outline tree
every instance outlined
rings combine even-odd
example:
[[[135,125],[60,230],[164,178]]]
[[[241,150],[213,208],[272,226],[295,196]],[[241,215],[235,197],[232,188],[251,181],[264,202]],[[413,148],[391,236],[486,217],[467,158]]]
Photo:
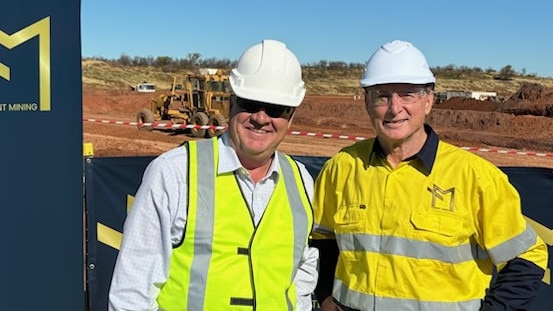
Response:
[[[124,66],[130,66],[132,63],[131,57],[125,54],[122,54],[117,61],[120,64]]]
[[[201,54],[199,53],[191,53],[187,54],[187,59],[191,67],[197,67],[198,63],[198,61],[201,57]]]
[[[511,80],[512,78],[516,73],[512,67],[511,65],[505,65],[500,71],[498,75],[494,77],[494,79],[501,80]]]
[[[166,67],[172,64],[173,62],[172,58],[168,56],[159,56],[155,59],[154,64],[154,66],[159,67]]]

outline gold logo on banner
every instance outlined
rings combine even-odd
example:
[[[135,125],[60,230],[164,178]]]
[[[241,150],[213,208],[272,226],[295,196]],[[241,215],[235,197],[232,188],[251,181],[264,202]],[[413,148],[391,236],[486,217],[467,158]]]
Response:
[[[0,30],[0,44],[9,49],[11,49],[20,45],[37,36],[39,41],[39,111],[51,111],[51,88],[50,65],[50,17],[46,17],[41,20],[30,25],[10,35]],[[0,77],[10,82],[11,76],[11,68],[0,62]]]
[[[121,243],[123,234],[114,229],[99,222],[97,222],[97,240],[102,243],[107,245],[115,249],[119,250]],[[127,195],[127,204],[126,209],[128,214],[134,201],[134,196]]]

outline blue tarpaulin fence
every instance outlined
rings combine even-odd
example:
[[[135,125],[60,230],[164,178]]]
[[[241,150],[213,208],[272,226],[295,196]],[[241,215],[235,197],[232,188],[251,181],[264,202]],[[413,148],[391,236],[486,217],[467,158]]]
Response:
[[[85,194],[87,233],[87,240],[86,273],[87,281],[88,307],[90,311],[102,311],[107,310],[107,299],[112,272],[117,254],[117,240],[120,236],[126,216],[130,198],[134,196],[139,186],[144,169],[154,157],[114,157],[96,158],[92,157],[85,160]],[[547,168],[511,167],[501,167],[521,194],[523,210],[525,215],[546,227],[544,239],[551,245],[553,233],[549,228],[553,228],[553,170]],[[550,302],[553,295],[553,286],[544,284],[541,288],[531,310],[535,311],[550,310]],[[293,156],[303,162],[312,176],[315,177],[328,157]],[[549,267],[553,266],[551,256],[549,262]],[[552,248],[549,244],[550,253]]]

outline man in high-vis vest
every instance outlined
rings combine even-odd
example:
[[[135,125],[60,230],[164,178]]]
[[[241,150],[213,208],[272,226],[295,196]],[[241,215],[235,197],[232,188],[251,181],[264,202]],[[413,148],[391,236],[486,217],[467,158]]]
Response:
[[[109,310],[297,310],[306,311],[312,309],[312,294],[317,281],[318,249],[307,246],[313,224],[311,201],[313,194],[313,180],[303,164],[276,150],[290,128],[295,109],[302,103],[305,93],[305,86],[299,61],[283,42],[272,40],[264,40],[247,49],[242,55],[229,77],[232,94],[228,130],[219,137],[188,142],[157,157],[147,168],[124,226],[123,238],[112,278],[109,297]]]
[[[440,140],[435,132],[425,121],[433,105],[435,79],[422,52],[409,42],[397,40],[382,45],[369,59],[360,82],[365,91],[365,104],[376,138],[361,141],[343,149],[326,162],[315,182],[313,245],[320,249],[320,278],[315,293],[323,310],[433,311],[527,310],[541,283],[548,261],[547,247],[522,215],[519,194],[502,171],[483,158]]]

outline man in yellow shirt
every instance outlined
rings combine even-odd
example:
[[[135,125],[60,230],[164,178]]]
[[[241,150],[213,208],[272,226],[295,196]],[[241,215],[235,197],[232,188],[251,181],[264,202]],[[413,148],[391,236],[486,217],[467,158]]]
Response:
[[[546,245],[522,216],[519,194],[502,171],[483,158],[442,141],[425,121],[433,105],[435,80],[424,55],[411,43],[397,40],[383,45],[371,57],[360,82],[365,91],[365,102],[371,123],[377,134],[376,138],[361,141],[343,149],[325,164],[316,181],[314,205],[315,213],[314,245],[320,249],[320,279],[315,292],[323,310],[409,310],[413,311],[518,310],[526,309],[536,294],[545,270],[548,258]]]

